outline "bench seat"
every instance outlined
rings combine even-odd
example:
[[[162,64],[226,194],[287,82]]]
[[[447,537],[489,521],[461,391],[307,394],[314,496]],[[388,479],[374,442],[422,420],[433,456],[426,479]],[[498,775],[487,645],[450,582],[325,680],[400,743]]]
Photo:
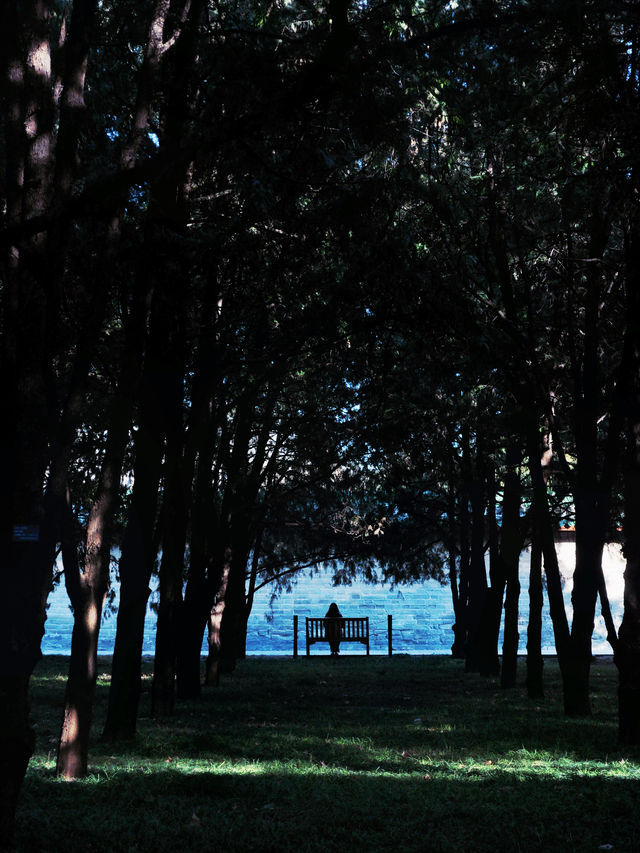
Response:
[[[310,645],[319,642],[329,642],[326,629],[328,623],[338,624],[340,631],[340,643],[347,642],[357,642],[366,646],[366,655],[370,654],[369,637],[369,617],[350,617],[330,618],[306,617],[306,654],[310,655]]]

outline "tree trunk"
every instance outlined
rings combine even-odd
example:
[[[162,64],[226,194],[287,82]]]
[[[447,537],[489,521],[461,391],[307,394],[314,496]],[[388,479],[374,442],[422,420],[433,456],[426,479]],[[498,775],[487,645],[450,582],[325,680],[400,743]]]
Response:
[[[636,221],[626,238],[627,279],[626,284],[627,320],[629,327],[630,370],[626,389],[627,407],[627,457],[624,469],[624,552],[626,560],[624,579],[624,611],[614,658],[619,674],[618,696],[619,742],[636,746],[640,744],[640,329],[637,322],[640,312],[640,226]]]
[[[49,277],[43,232],[6,247],[2,272],[2,360],[0,366],[0,394],[4,414],[0,421],[0,583],[3,591],[0,597],[0,847],[8,848],[13,837],[16,805],[35,739],[29,721],[28,686],[33,669],[40,657],[40,644],[44,629],[44,604],[51,579],[50,553],[43,536],[44,512],[43,491],[51,438],[51,420],[46,387],[46,352],[58,320],[48,314]],[[49,204],[52,176],[53,105],[51,84],[49,4],[8,4],[3,11],[3,47],[8,53],[2,56],[3,90],[7,95],[3,142],[3,166],[6,170],[6,196],[5,225],[16,226],[43,213]]]
[[[251,567],[249,577],[249,583],[241,615],[240,633],[238,643],[238,657],[243,661],[246,657],[246,650],[248,627],[248,623],[252,610],[258,573],[262,543],[263,528],[260,527],[255,540],[251,554]]]
[[[141,684],[141,660],[145,618],[149,591],[149,582],[155,558],[153,540],[162,447],[155,442],[141,423],[138,433],[138,450],[135,471],[135,481],[128,521],[123,542],[120,569],[121,584],[108,710],[103,736],[105,740],[132,739],[135,735]],[[142,443],[148,443],[143,451]]]
[[[152,693],[152,715],[157,716],[170,716],[174,712],[178,620],[182,597],[183,572],[189,515],[188,498],[191,488],[193,472],[190,465],[183,470],[185,463],[183,448],[183,384],[181,375],[173,390],[173,415],[168,438],[165,458],[162,555],[159,574],[159,598]]]
[[[107,589],[107,577],[97,568],[98,582],[95,586],[87,581],[82,582],[74,599],[74,617],[69,672],[65,694],[65,705],[56,765],[56,775],[69,779],[83,778],[87,774],[89,741],[97,671],[97,646],[102,612]]]
[[[466,489],[462,489],[459,499],[460,531],[460,559],[458,608],[455,613],[456,621],[454,627],[454,644],[451,649],[453,657],[459,659],[465,659],[468,642],[468,626],[470,562],[471,551],[469,537],[470,522],[468,507],[468,498]]]
[[[618,636],[618,642],[614,660],[619,672],[618,697],[619,739],[622,744],[640,745],[640,417],[636,417],[629,431],[629,456],[625,471],[625,513],[624,526],[626,566],[624,576],[624,613]]]
[[[179,629],[177,653],[176,686],[177,698],[181,700],[190,700],[199,698],[201,694],[201,656],[204,634],[208,621],[211,608],[206,606],[210,588],[207,582],[197,586],[190,576],[184,601],[179,613]]]
[[[176,686],[178,699],[197,699],[201,694],[201,654],[204,632],[207,625],[213,601],[212,584],[208,577],[209,554],[212,549],[212,530],[217,526],[214,516],[211,480],[216,430],[212,405],[204,405],[202,415],[205,429],[196,429],[194,438],[199,450],[192,507],[188,574],[184,600],[180,609],[176,664]]]
[[[0,723],[2,730],[0,737],[0,850],[10,850],[14,834],[15,816],[20,790],[35,743],[35,734],[29,723],[28,680],[24,676],[16,675],[12,676],[3,673],[0,677]]]
[[[528,423],[527,442],[528,463],[533,491],[533,514],[534,536],[539,541],[543,557],[556,650],[562,679],[565,708],[566,713],[571,706],[570,698],[571,694],[572,664],[570,635],[562,588],[562,582],[555,545],[553,527],[549,507],[547,490],[541,462],[539,432],[534,423]]]
[[[226,593],[226,604],[220,626],[219,664],[220,672],[226,674],[233,671],[238,660],[243,658],[243,639],[246,635],[246,598],[245,579],[248,556],[247,547],[235,546],[231,572]]]
[[[544,663],[541,650],[542,632],[543,587],[542,578],[542,553],[536,533],[532,537],[529,588],[529,617],[527,639],[527,657],[526,661],[527,669],[527,695],[533,699],[544,697],[543,678],[543,669]]]
[[[479,668],[477,645],[478,638],[477,634],[485,602],[487,591],[487,579],[484,555],[485,517],[485,492],[484,483],[479,479],[475,479],[471,484],[470,490],[471,506],[471,552],[469,586],[469,603],[467,611],[467,632],[468,640],[466,653],[465,668],[467,672],[477,672]]]
[[[109,582],[112,524],[119,498],[121,472],[128,438],[134,399],[139,385],[148,301],[152,292],[145,276],[134,301],[132,320],[128,323],[117,391],[111,406],[110,424],[100,480],[88,522],[85,563],[82,573],[66,561],[65,576],[74,611],[71,660],[65,698],[65,708],[57,762],[57,774],[66,778],[76,778],[87,774],[88,743],[97,670],[97,648],[103,604]],[[55,180],[56,199],[59,204],[71,193],[77,150],[85,108],[84,87],[90,34],[97,7],[95,0],[81,0],[73,5],[68,37],[64,47],[66,59],[60,109],[60,128],[58,141]],[[143,126],[137,121],[149,107],[149,91],[142,78],[149,73],[148,68],[142,73],[138,94],[136,123],[131,138],[123,143],[120,164],[123,169],[133,167],[139,146],[134,136]],[[114,216],[107,231],[104,267],[111,270],[121,243],[117,208],[121,198],[114,203]],[[98,289],[97,309],[106,304],[109,287],[105,281]],[[93,310],[96,339],[103,311]],[[58,229],[54,229],[53,238],[59,239]]]
[[[579,500],[576,504],[576,561],[572,593],[573,617],[571,630],[572,670],[568,691],[565,697],[565,712],[572,716],[587,716],[591,714],[589,691],[589,679],[592,654],[591,645],[593,632],[604,541],[604,530],[599,511],[590,501],[585,504]]]
[[[145,307],[148,295],[144,289],[138,295],[126,332],[125,345],[121,359],[118,385],[110,407],[109,428],[100,478],[87,523],[84,569],[80,574],[73,535],[63,537],[63,554],[66,584],[74,613],[70,666],[65,696],[65,708],[57,758],[56,774],[68,779],[83,777],[87,772],[89,737],[97,672],[97,652],[102,611],[109,584],[113,521],[119,504],[121,477],[135,397],[138,393],[141,370]]]
[[[181,284],[170,271],[176,262],[172,250],[179,236],[184,233],[188,190],[188,170],[178,152],[185,114],[185,96],[188,72],[193,60],[193,52],[189,46],[200,4],[194,1],[184,20],[184,29],[174,31],[177,38],[166,80],[168,89],[162,116],[161,149],[174,158],[152,186],[147,218],[146,253],[139,274],[150,281],[154,290],[150,321],[149,346],[145,361],[139,428],[135,444],[135,473],[131,507],[121,559],[121,593],[107,721],[104,734],[108,739],[134,736],[140,691],[140,662],[150,577],[155,565],[154,533],[164,442],[177,408],[173,395],[166,395],[166,387],[178,387],[177,396],[183,397],[184,357],[181,324]],[[130,138],[122,153],[122,165],[131,165],[147,135],[155,81],[166,46],[162,41],[171,5],[167,0],[156,0],[149,30],[145,56],[140,71],[134,119]],[[165,616],[164,612],[161,627],[161,649],[164,641]],[[171,579],[172,597],[176,596],[175,582]],[[173,542],[174,551],[180,544]]]
[[[231,569],[232,555],[230,547],[225,550],[224,561],[217,574],[217,581],[214,596],[214,602],[211,608],[208,623],[208,645],[209,651],[206,663],[205,684],[212,686],[219,685],[220,669],[221,633],[222,621],[227,602],[226,597]]]
[[[501,687],[508,688],[516,686],[518,648],[519,643],[518,610],[520,590],[519,565],[523,541],[520,518],[521,494],[521,486],[518,468],[521,462],[521,454],[518,448],[512,447],[507,450],[507,472],[505,476],[505,484],[501,533],[500,560],[503,567],[502,571],[506,581],[505,618],[501,678]]]
[[[164,467],[164,489],[162,557],[159,574],[159,601],[152,692],[152,715],[164,716],[173,714],[175,701],[179,622],[181,613],[184,564],[196,451],[195,443],[187,441],[183,414],[186,353],[184,321],[180,293],[174,301],[177,323],[174,337],[172,359],[174,366],[171,385],[168,390],[167,443]],[[190,120],[189,93],[190,79],[195,52],[194,41],[201,8],[201,0],[193,0],[178,40],[169,57],[165,75],[166,97],[163,120],[162,148],[175,154],[175,162],[154,186],[155,207],[162,221],[170,221],[174,235],[186,235],[188,199],[190,190],[190,166],[185,167],[180,151],[186,128]],[[197,423],[201,420],[202,388],[194,389],[190,407]],[[199,423],[192,429],[197,435]]]
[[[488,485],[489,500],[488,505],[489,551],[489,572],[490,584],[486,594],[480,622],[475,639],[478,669],[479,673],[484,676],[496,676],[500,671],[500,663],[498,653],[498,643],[505,585],[504,565],[500,555],[496,507],[496,492],[495,471],[492,470]]]
[[[452,627],[454,634],[454,641],[451,648],[453,658],[463,658],[464,640],[461,629],[462,623],[459,615],[460,607],[460,594],[458,582],[457,564],[456,529],[456,509],[455,488],[452,477],[450,478],[448,488],[448,507],[447,511],[448,529],[448,572],[455,623]]]
[[[600,317],[603,289],[605,285],[601,264],[590,263],[586,268],[585,279],[584,314],[581,339],[582,355],[578,358],[576,349],[572,354],[573,380],[573,405],[576,454],[576,467],[573,481],[576,533],[576,560],[573,578],[571,644],[572,661],[570,687],[565,696],[565,712],[573,716],[590,716],[589,679],[592,652],[591,647],[599,583],[602,570],[602,556],[608,520],[609,487],[603,491],[598,475],[599,451],[598,428],[601,404],[600,357]],[[594,209],[590,218],[589,258],[602,258],[607,242],[610,225],[601,207]],[[610,412],[612,423],[616,419]],[[615,468],[615,461],[611,460],[611,466]]]
[[[205,453],[206,459],[202,455],[199,461],[195,494],[193,503],[188,576],[184,599],[180,609],[176,664],[176,686],[178,699],[195,699],[201,695],[201,654],[204,632],[208,621],[213,599],[212,586],[207,577],[207,568],[209,544],[208,528],[212,523],[210,516],[212,511],[208,498],[211,458]]]
[[[102,739],[117,740],[134,738],[135,734],[141,685],[141,657],[150,579],[156,559],[156,545],[154,541],[158,495],[167,419],[163,390],[171,374],[170,360],[167,356],[167,341],[171,341],[171,306],[167,300],[156,295],[151,318],[149,344],[142,381],[139,423],[135,444],[134,483],[120,562],[120,595],[107,718]]]

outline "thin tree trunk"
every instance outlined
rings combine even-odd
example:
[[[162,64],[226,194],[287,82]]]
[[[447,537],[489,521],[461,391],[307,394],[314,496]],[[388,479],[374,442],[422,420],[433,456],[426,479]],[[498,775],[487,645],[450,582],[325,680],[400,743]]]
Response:
[[[87,523],[84,568],[80,574],[74,543],[68,535],[63,542],[63,554],[65,565],[65,581],[74,612],[74,622],[69,672],[65,695],[65,707],[57,757],[56,774],[68,779],[83,777],[87,772],[89,737],[97,672],[97,650],[104,599],[109,586],[113,522],[120,500],[121,478],[135,398],[139,389],[147,295],[146,289],[141,289],[126,329],[125,345],[121,358],[118,385],[110,407],[109,428],[100,478]]]
[[[220,627],[219,660],[219,669],[221,674],[228,674],[234,670],[238,659],[242,658],[243,637],[244,633],[243,628],[246,605],[245,577],[248,558],[246,545],[234,547],[234,557],[226,593],[226,604]]]
[[[188,467],[184,471],[183,426],[183,383],[181,373],[173,391],[173,415],[168,438],[165,459],[162,555],[159,574],[159,598],[152,692],[152,715],[157,716],[169,716],[174,712],[178,621],[180,607],[182,603],[182,587],[187,531],[189,517],[188,500],[193,472]]]
[[[502,520],[500,557],[506,582],[505,617],[501,679],[501,687],[508,688],[516,686],[519,637],[518,622],[518,611],[520,590],[519,565],[523,541],[520,518],[521,494],[521,486],[518,470],[521,460],[521,454],[518,448],[512,447],[507,450],[507,473],[505,477],[505,487]]]
[[[164,443],[171,416],[165,397],[165,388],[178,370],[182,381],[184,365],[183,353],[176,354],[176,317],[181,300],[180,285],[166,270],[172,260],[170,251],[175,239],[184,229],[188,171],[178,155],[178,128],[184,115],[186,76],[193,60],[193,51],[188,48],[193,21],[199,10],[199,2],[184,6],[185,14],[170,38],[176,40],[173,65],[167,75],[169,90],[160,147],[175,158],[152,186],[147,218],[146,256],[139,274],[152,282],[154,293],[150,322],[149,348],[146,356],[140,413],[140,423],[135,445],[134,488],[120,566],[121,590],[108,714],[103,737],[110,739],[131,738],[135,732],[141,684],[141,656],[150,578],[155,565],[154,531]],[[172,4],[166,0],[156,0],[148,33],[145,55],[140,69],[131,134],[120,155],[123,167],[133,167],[148,130],[161,58],[167,51],[169,42],[165,41]]]
[[[601,606],[601,613],[607,632],[607,639],[614,654],[617,648],[618,638],[617,632],[614,621],[607,590],[605,578],[601,564],[598,590]]]
[[[204,632],[208,621],[212,600],[211,585],[207,576],[207,562],[208,540],[207,529],[210,524],[210,504],[208,500],[209,484],[204,482],[206,475],[201,468],[210,469],[209,465],[201,458],[199,464],[199,468],[193,505],[189,569],[184,599],[179,612],[179,624],[176,665],[176,686],[178,699],[195,699],[201,695],[201,654]]]
[[[183,413],[185,390],[184,385],[186,358],[184,319],[179,295],[175,302],[177,318],[172,357],[174,367],[171,384],[168,390],[167,441],[164,466],[164,487],[162,556],[159,574],[159,600],[152,692],[152,715],[169,716],[174,712],[179,621],[182,602],[183,573],[196,450],[192,442],[187,442]],[[200,6],[199,0],[193,0],[189,15],[169,60],[166,77],[169,81],[163,125],[162,147],[178,154],[189,118],[188,92],[194,52],[194,39]],[[190,168],[185,169],[178,156],[175,164],[153,190],[163,218],[170,218],[175,233],[182,235],[186,233],[187,205],[190,188]],[[196,419],[200,418],[201,396],[197,390],[192,403]]]
[[[538,537],[535,532],[532,537],[529,588],[529,617],[527,637],[527,657],[526,661],[527,671],[527,693],[530,698],[540,698],[544,697],[543,676],[543,669],[544,663],[541,650],[542,638],[542,619],[543,597],[542,568],[542,554]]]
[[[498,652],[498,644],[505,584],[504,564],[500,554],[496,508],[496,490],[495,473],[492,469],[488,487],[489,500],[488,505],[489,548],[489,572],[490,584],[487,590],[481,618],[476,637],[478,671],[485,676],[496,676],[500,671],[500,662]]]
[[[452,648],[452,655],[459,659],[465,659],[468,642],[469,579],[470,571],[470,558],[471,552],[469,538],[470,521],[469,516],[467,491],[463,488],[459,498],[460,530],[460,553],[459,590],[458,609],[456,613],[456,623],[454,627],[454,644]]]
[[[232,459],[232,475],[238,478],[238,483],[232,494],[232,503],[230,508],[232,544],[232,564],[225,596],[227,600],[220,626],[219,672],[232,672],[238,659],[243,659],[246,640],[246,626],[248,617],[245,581],[252,541],[257,542],[256,522],[259,493],[266,474],[265,462],[269,437],[273,431],[273,412],[276,396],[272,388],[267,387],[263,402],[261,416],[262,420],[258,434],[250,467],[247,462],[251,425],[257,418],[253,415],[256,410],[255,399],[248,402],[246,409],[239,408],[240,421],[238,432],[246,446],[245,458]],[[246,426],[242,428],[242,418],[246,419]]]
[[[180,608],[176,666],[176,686],[178,699],[195,699],[201,695],[201,655],[204,633],[208,621],[213,599],[212,586],[208,576],[212,538],[217,522],[214,516],[212,491],[213,463],[216,441],[216,421],[211,399],[203,398],[202,424],[193,425],[193,442],[199,446],[192,508],[188,574],[183,604]]]
[[[246,657],[246,651],[248,627],[248,623],[253,606],[262,545],[262,536],[263,530],[262,526],[259,530],[254,543],[251,555],[251,567],[249,577],[249,583],[242,613],[242,622],[240,632],[238,655],[243,661]]]
[[[135,443],[134,483],[120,562],[120,595],[108,709],[103,738],[107,740],[133,739],[135,733],[141,685],[141,657],[150,579],[156,559],[154,536],[167,415],[163,392],[172,368],[167,353],[167,341],[171,340],[171,305],[166,301],[156,296],[151,318],[149,344],[141,387],[141,403]]]
[[[226,595],[231,569],[232,557],[231,548],[226,548],[223,563],[219,570],[214,596],[214,602],[210,612],[208,623],[208,644],[209,652],[206,663],[205,684],[212,686],[219,685],[220,667],[221,629],[223,617],[227,603]]]
[[[532,483],[534,516],[533,515],[534,535],[539,541],[543,557],[556,650],[562,679],[565,711],[571,706],[569,700],[571,689],[572,665],[569,624],[567,618],[562,587],[562,582],[555,545],[552,522],[549,507],[547,490],[540,458],[539,434],[535,425],[529,423],[527,435],[528,464]]]
[[[454,635],[454,641],[451,648],[453,658],[464,658],[464,639],[462,633],[462,623],[460,615],[461,610],[457,568],[456,525],[456,504],[455,487],[451,476],[448,487],[448,503],[447,514],[449,539],[448,544],[448,574],[452,600],[452,604],[455,622],[452,628]]]
[[[581,507],[576,504],[576,562],[572,595],[573,615],[571,631],[572,661],[572,675],[570,681],[570,689],[565,699],[565,712],[573,716],[588,716],[591,712],[589,691],[590,671],[592,652],[591,647],[598,590],[598,581],[601,570],[604,540],[603,535],[602,520],[597,509],[593,506]]]
[[[103,555],[87,555],[85,570],[89,575],[83,578],[72,598],[74,614],[69,671],[65,693],[64,712],[56,764],[56,775],[68,779],[83,778],[87,774],[89,739],[97,671],[97,647],[103,607],[108,585],[108,561],[106,572],[100,564]],[[80,572],[77,568],[70,566],[65,559],[65,572]]]
[[[637,323],[640,312],[640,227],[636,221],[627,236],[625,245],[627,271],[626,292],[631,368],[626,384],[627,410],[627,456],[624,468],[624,552],[626,560],[624,579],[624,611],[614,658],[619,674],[618,696],[619,736],[621,743],[640,746],[640,330]]]
[[[573,401],[576,449],[576,470],[573,484],[576,532],[576,556],[572,594],[573,616],[571,631],[572,669],[569,690],[565,696],[565,711],[572,716],[590,716],[589,680],[592,652],[591,648],[599,583],[602,569],[602,556],[608,520],[610,487],[603,489],[598,477],[598,462],[599,452],[598,427],[601,403],[600,372],[600,313],[604,283],[601,264],[590,263],[585,272],[586,279],[581,360],[573,353]],[[607,242],[610,226],[600,207],[592,212],[590,225],[589,258],[602,258]]]
[[[475,479],[471,484],[470,490],[471,504],[471,552],[469,586],[469,603],[467,613],[467,634],[468,638],[465,665],[466,672],[478,672],[479,666],[477,647],[477,633],[487,594],[487,579],[484,555],[485,519],[485,492],[484,483],[479,479]]]
[[[624,525],[626,566],[624,576],[624,613],[619,632],[615,660],[619,675],[618,694],[619,737],[621,744],[640,745],[640,418],[636,416],[635,422],[629,430],[629,456],[625,471],[625,516]]]
[[[132,739],[135,735],[141,684],[141,660],[145,617],[149,592],[149,582],[155,558],[153,540],[162,448],[161,444],[153,440],[144,427],[139,425],[134,487],[130,512],[123,542],[120,569],[121,584],[108,711],[103,736],[105,740]],[[143,451],[142,443],[149,443]]]
[[[70,529],[63,538],[63,556],[66,585],[74,611],[74,615],[69,672],[65,693],[65,704],[56,764],[56,775],[69,779],[83,778],[87,774],[89,740],[97,671],[97,648],[101,618],[109,580],[109,551],[89,538],[104,521],[104,512],[92,513],[87,536],[90,543],[85,560],[84,573],[80,572],[73,533]],[[71,509],[69,505],[69,519],[71,522]]]

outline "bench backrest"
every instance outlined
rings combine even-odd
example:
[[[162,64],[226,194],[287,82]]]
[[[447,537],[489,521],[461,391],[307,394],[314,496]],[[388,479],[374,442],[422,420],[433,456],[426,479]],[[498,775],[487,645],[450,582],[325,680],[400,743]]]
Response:
[[[340,627],[340,638],[346,640],[365,640],[368,636],[368,617],[326,617],[322,618],[312,617],[306,617],[306,635],[309,639],[318,640],[323,640],[327,639],[326,630],[328,623],[333,624]]]

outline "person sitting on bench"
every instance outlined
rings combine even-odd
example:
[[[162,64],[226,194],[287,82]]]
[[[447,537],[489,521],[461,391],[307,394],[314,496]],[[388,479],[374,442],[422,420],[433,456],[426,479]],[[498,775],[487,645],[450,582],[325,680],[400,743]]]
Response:
[[[336,603],[332,602],[325,616],[326,621],[326,637],[329,643],[332,657],[339,655],[339,650],[341,635],[341,624],[335,620],[343,618]]]

